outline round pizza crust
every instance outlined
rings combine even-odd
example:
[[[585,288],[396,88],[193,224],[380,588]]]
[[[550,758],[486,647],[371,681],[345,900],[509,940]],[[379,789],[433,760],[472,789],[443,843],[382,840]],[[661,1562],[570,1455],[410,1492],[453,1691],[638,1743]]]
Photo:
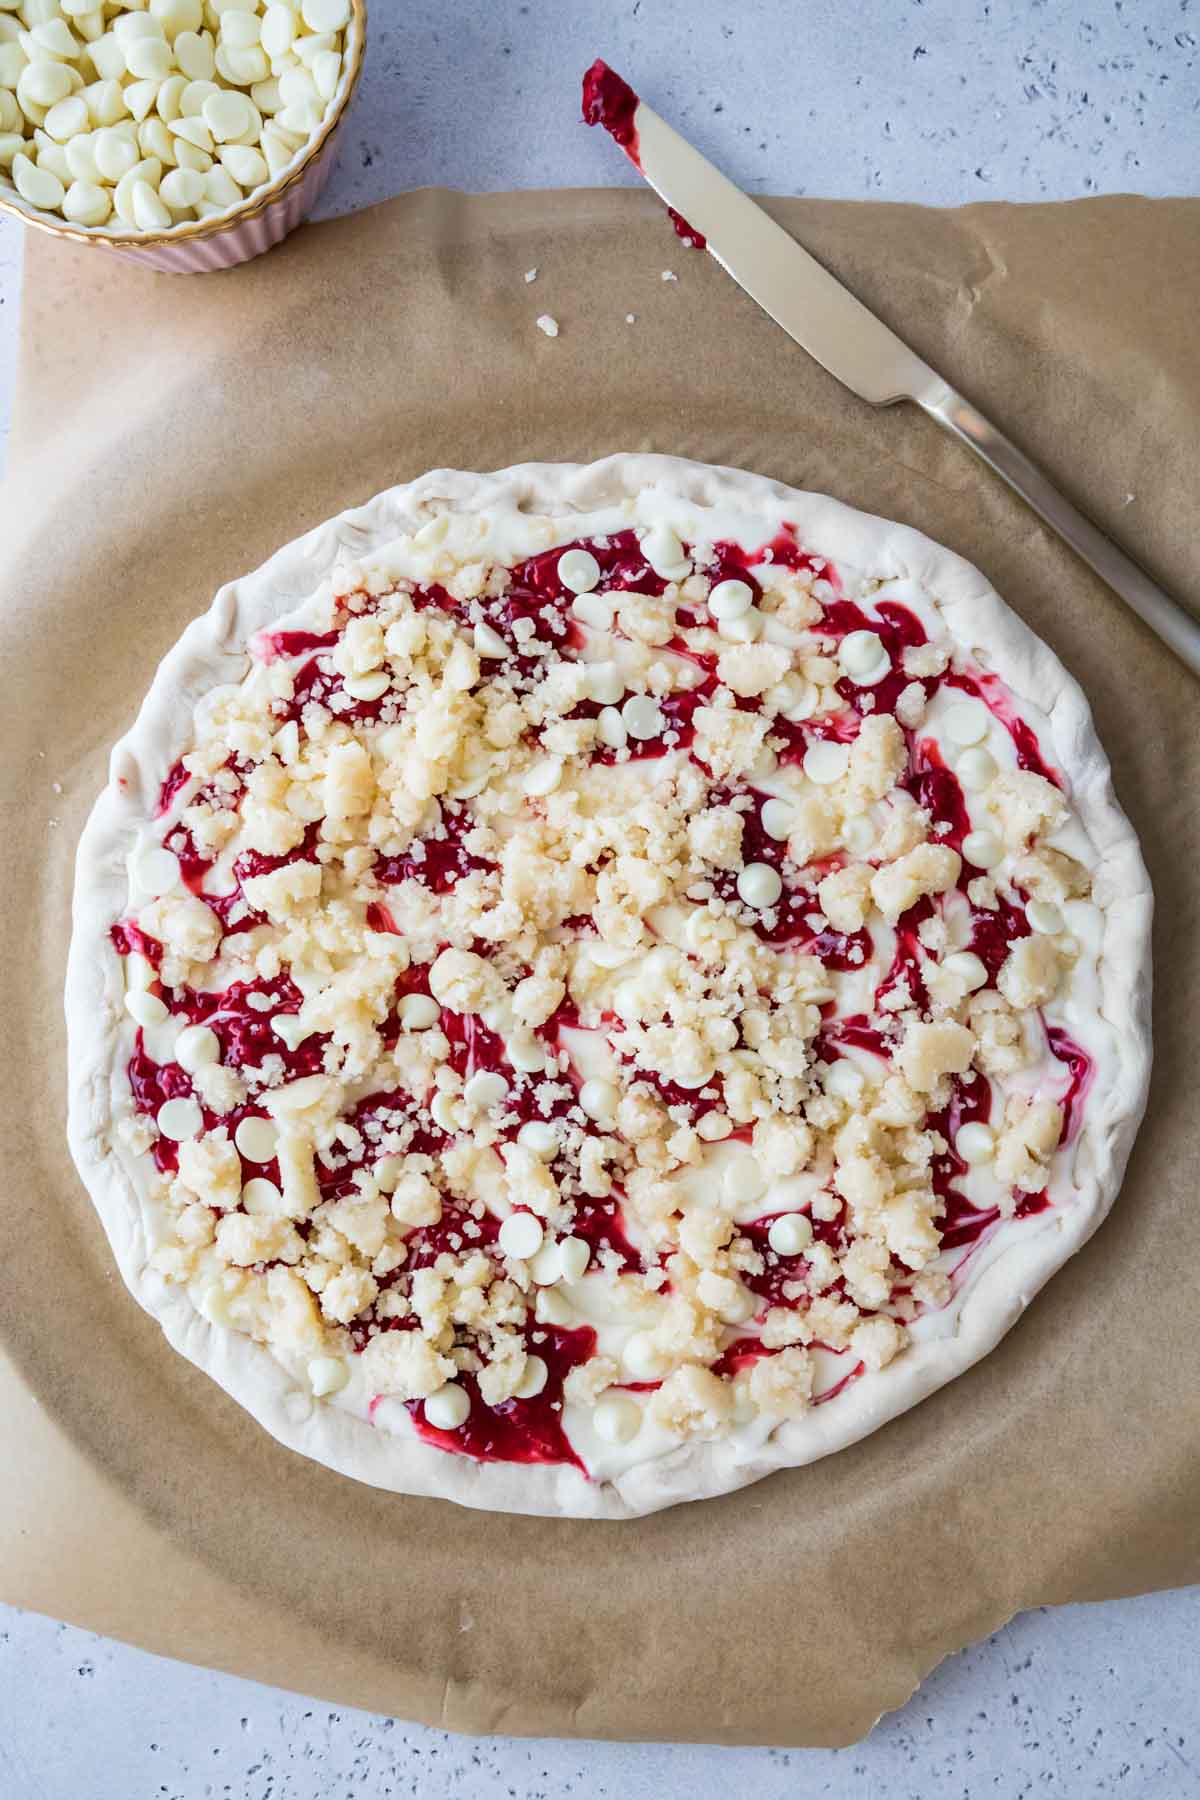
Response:
[[[729,1492],[776,1470],[804,1465],[862,1438],[948,1382],[994,1348],[1050,1276],[1093,1234],[1114,1201],[1145,1104],[1150,1073],[1150,884],[1133,829],[1114,797],[1108,763],[1081,687],[971,564],[917,531],[745,472],[659,455],[619,454],[588,465],[524,464],[490,475],[437,470],[344,513],[281,549],[254,573],[224,587],[161,663],[134,726],[112,751],[110,777],[79,842],[65,999],[69,1044],[69,1144],[128,1287],[177,1350],[206,1372],[280,1442],[328,1467],[379,1488],[508,1512],[618,1519]],[[869,573],[915,581],[934,598],[957,644],[1045,718],[1054,759],[1069,779],[1072,805],[1097,853],[1092,896],[1105,918],[1099,966],[1101,1015],[1110,1033],[1111,1055],[1096,1069],[1072,1163],[1072,1187],[1046,1213],[1000,1224],[974,1257],[954,1300],[900,1357],[799,1418],[782,1422],[759,1447],[749,1449],[736,1438],[688,1442],[609,1481],[591,1481],[574,1466],[477,1461],[374,1429],[367,1421],[312,1399],[266,1348],[240,1332],[208,1322],[186,1293],[150,1267],[145,1218],[132,1157],[113,1129],[127,1099],[122,967],[107,934],[127,901],[126,858],[171,766],[190,748],[195,705],[213,688],[242,678],[248,638],[298,608],[342,560],[365,556],[441,514],[541,514],[560,521],[635,497],[653,488],[700,508],[725,508],[794,525],[806,549]]]

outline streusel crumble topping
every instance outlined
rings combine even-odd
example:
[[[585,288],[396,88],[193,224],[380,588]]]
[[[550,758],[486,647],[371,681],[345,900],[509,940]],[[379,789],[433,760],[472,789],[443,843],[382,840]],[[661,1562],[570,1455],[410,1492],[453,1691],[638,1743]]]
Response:
[[[665,523],[566,540],[548,519],[536,554],[506,560],[481,526],[473,549],[444,517],[338,577],[302,614],[251,641],[247,677],[201,703],[193,748],[171,772],[130,864],[130,907],[111,935],[124,960],[132,1032],[125,1145],[153,1167],[163,1232],[152,1261],[215,1322],[252,1335],[302,1375],[312,1393],[475,1457],[572,1462],[600,1474],[685,1439],[773,1428],[901,1357],[919,1319],[947,1305],[966,1262],[1000,1222],[1047,1209],[1053,1158],[1076,1137],[1091,1064],[1049,1007],[1095,950],[1089,867],[1073,853],[1066,786],[1013,695],[958,648],[912,582],[859,579],[807,551],[788,528],[763,545],[683,540]]]

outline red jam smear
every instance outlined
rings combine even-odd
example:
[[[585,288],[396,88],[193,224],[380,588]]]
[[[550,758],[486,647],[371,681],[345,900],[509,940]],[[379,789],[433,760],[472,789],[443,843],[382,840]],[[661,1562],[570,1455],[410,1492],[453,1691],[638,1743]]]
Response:
[[[456,1378],[470,1398],[470,1412],[463,1425],[450,1432],[429,1424],[421,1401],[408,1404],[418,1436],[444,1450],[466,1454],[482,1461],[509,1461],[525,1463],[568,1463],[588,1473],[570,1444],[562,1425],[563,1384],[570,1370],[588,1361],[595,1352],[596,1334],[590,1327],[534,1326],[526,1335],[527,1353],[539,1356],[548,1366],[547,1382],[541,1393],[529,1399],[511,1399],[494,1408],[483,1403],[474,1374],[464,1373]]]
[[[437,896],[450,891],[459,879],[493,865],[466,849],[464,839],[476,828],[477,822],[465,806],[445,802],[438,834],[419,839],[420,855],[412,848],[398,856],[377,858],[373,868],[374,875],[383,885],[391,886],[406,880],[416,880]]]
[[[136,1111],[154,1116],[165,1102],[171,1099],[190,1097],[193,1091],[191,1078],[179,1063],[156,1064],[146,1052],[143,1031],[139,1028],[136,1034],[134,1051],[128,1062],[127,1071]],[[164,1174],[174,1173],[178,1166],[179,1144],[161,1134],[154,1143],[152,1154],[157,1168]]]
[[[182,761],[177,761],[168,774],[161,787],[155,813],[157,819],[169,813],[178,794],[192,778]]]
[[[857,629],[877,633],[893,662],[887,678],[870,688],[839,680],[846,711],[797,726],[776,720],[772,735],[786,739],[780,762],[799,761],[814,737],[851,741],[870,712],[891,712],[910,679],[903,671],[903,651],[927,641],[920,619],[900,602],[880,601],[871,615],[842,596],[836,568],[803,549],[789,524],[768,545],[749,552],[732,542],[718,542],[706,571],[712,580],[743,579],[759,599],[758,563],[808,571],[832,590],[817,632],[836,640]],[[512,569],[505,595],[480,602],[484,617],[513,645],[507,666],[533,671],[547,640],[579,649],[584,640],[556,568],[566,548],[586,548],[601,566],[596,593],[661,593],[666,584],[647,564],[635,531],[627,530],[547,550]],[[488,1409],[469,1373],[460,1378],[472,1401],[469,1419],[454,1433],[430,1427],[418,1402],[409,1407],[419,1435],[440,1447],[486,1460],[580,1463],[561,1428],[561,1394],[564,1375],[595,1352],[594,1331],[530,1326],[526,1345],[547,1362],[551,1375],[541,1396]],[[221,993],[179,989],[172,1010],[217,1031],[224,1065],[238,1069],[277,1056],[292,1080],[322,1068],[326,1037],[313,1037],[291,1052],[270,1027],[273,1013],[299,1011],[302,997],[288,977],[234,983]],[[452,1067],[464,1076],[482,1069],[502,1071],[511,1083],[505,1114],[513,1136],[525,1120],[557,1117],[571,1110],[579,1077],[572,1066],[561,1076],[524,1075],[510,1068],[501,1039],[478,1018],[442,1011]],[[870,934],[815,933],[803,915],[819,911],[815,892],[798,884],[784,847],[761,829],[761,795],[751,794],[755,805],[744,814],[743,860],[768,862],[786,881],[776,924],[758,935],[816,954],[833,969],[854,969],[872,955]],[[962,1124],[991,1117],[991,1084],[978,1074],[954,1079],[950,1104],[927,1122],[949,1145],[930,1173],[942,1206],[942,1248],[949,1251],[977,1244],[1000,1218],[999,1209],[975,1209],[957,1185],[967,1169],[952,1147]],[[354,1176],[386,1153],[372,1124],[401,1129],[409,1155],[436,1155],[449,1141],[430,1121],[419,1097],[397,1090],[362,1099],[348,1118],[364,1135],[363,1147],[316,1166],[326,1200],[356,1191]],[[443,894],[461,877],[490,865],[464,848],[474,822],[467,808],[447,805],[440,835],[423,840],[424,857],[379,858],[374,872],[385,885],[412,878]],[[962,791],[934,741],[909,733],[908,792],[931,815],[931,838],[959,850],[971,826]],[[319,829],[313,824],[301,845],[281,858],[246,852],[233,863],[235,890],[224,896],[203,892],[211,866],[181,829],[170,835],[187,885],[218,913],[228,935],[259,920],[230,921],[246,880],[314,853]],[[501,1221],[486,1211],[480,1219],[448,1203],[439,1224],[409,1233],[407,1262],[382,1283],[385,1289],[444,1253],[493,1249]],[[307,656],[294,681],[293,718],[310,698],[326,704],[341,687],[341,677],[322,662],[340,633],[282,631],[260,635],[254,647],[261,660]],[[918,680],[927,697],[943,682],[981,698],[1012,736],[1019,766],[1063,786],[998,677],[950,673]],[[585,117],[606,127],[636,161],[635,94],[605,64],[596,63],[585,81]],[[716,690],[716,657],[691,656],[704,673],[696,688],[661,698],[666,724],[661,738],[630,745],[634,758],[659,756],[694,742],[694,713]],[[603,1201],[579,1197],[571,1232],[631,1270],[647,1266],[624,1232],[620,1191]],[[166,1100],[192,1094],[192,1080],[178,1063],[154,1064],[139,1029],[128,1071],[136,1110],[154,1115]],[[1029,932],[1023,909],[1001,896],[994,912],[973,908],[970,944],[994,980],[1013,942]],[[744,1280],[764,1305],[803,1306],[783,1289],[804,1280],[806,1258],[776,1256],[766,1240],[774,1214],[740,1228],[764,1255],[764,1270]],[[1061,1142],[1073,1136],[1094,1071],[1091,1059],[1060,1027],[1046,1027],[1050,1052],[1067,1070]],[[918,928],[934,909],[926,898],[900,918],[896,953],[875,1000],[905,978],[916,1005],[925,1004]],[[881,1031],[862,1016],[826,1020],[815,1045],[818,1056],[830,1062],[854,1046],[887,1059],[892,1047]],[[109,932],[118,954],[140,953],[158,968],[164,947],[130,921]],[[638,1070],[670,1106],[698,1112],[720,1102]],[[713,1367],[730,1375],[768,1352],[751,1339],[736,1339]],[[377,1330],[412,1329],[412,1319],[375,1321],[370,1313],[349,1328],[359,1350]],[[432,584],[412,594],[417,609],[463,610],[442,587]],[[162,784],[157,816],[168,814],[189,776],[180,761]],[[815,1240],[845,1248],[845,1211],[830,1220],[812,1220]],[[395,995],[428,991],[428,968],[421,965],[398,978]],[[396,932],[396,921],[382,898],[367,909],[371,929]],[[560,1030],[580,1023],[567,1006],[539,1034],[560,1049]],[[178,1167],[178,1144],[160,1137],[153,1156],[165,1174]],[[1026,1218],[1050,1207],[1046,1191],[1021,1197],[1014,1216]],[[377,718],[382,702],[358,702],[335,710],[343,719]],[[830,1401],[864,1370],[859,1362],[815,1401]],[[261,1109],[252,1099],[225,1118],[228,1128]],[[702,249],[705,240],[673,212],[675,229]],[[522,618],[535,624],[534,640],[515,639]],[[278,1175],[273,1164],[246,1166],[245,1174]],[[268,1013],[249,1003],[260,992],[272,996]],[[395,1015],[383,1029],[393,1042],[400,1025]],[[593,716],[600,708],[585,701],[575,716]],[[977,872],[964,861],[961,889]]]
[[[313,703],[328,709],[338,719],[344,721],[371,722],[378,720],[385,704],[392,697],[389,692],[374,700],[355,700],[346,694],[342,672],[328,665],[323,657],[314,655],[297,671],[293,679],[293,694],[280,713],[281,720],[300,722],[304,708]]]
[[[449,1066],[463,1078],[479,1072],[497,1072],[510,1080],[512,1073],[502,1038],[477,1015],[458,1013],[443,1007],[441,1018],[441,1029],[450,1043]]]
[[[949,846],[961,855],[963,840],[972,828],[961,786],[952,772],[945,764],[936,741],[930,738],[920,738],[910,751],[910,771],[901,784],[920,806],[928,810],[931,821],[930,836],[934,842]]]
[[[928,1005],[928,996],[923,974],[919,933],[921,925],[934,914],[932,904],[926,896],[901,915],[894,926],[895,947],[891,966],[876,990],[876,1007],[897,988],[906,989],[910,997],[909,1003],[924,1011]]]
[[[113,924],[109,931],[110,941],[118,955],[141,954],[157,970],[161,962],[165,949],[161,942],[143,931],[131,920]]]
[[[741,850],[743,864],[762,862],[777,871],[783,883],[782,894],[771,911],[772,921],[757,911],[750,924],[761,941],[777,947],[786,946],[817,956],[831,968],[846,971],[862,967],[872,954],[871,938],[866,928],[850,933],[839,932],[827,925],[819,929],[810,922],[810,916],[821,916],[820,902],[813,888],[804,883],[820,879],[841,864],[836,859],[810,868],[805,879],[788,856],[786,843],[769,836],[762,825],[762,808],[767,797],[749,789],[754,805],[748,810],[739,810],[743,823]],[[717,871],[711,879],[714,894],[728,904],[740,904],[735,871]],[[713,792],[709,805],[726,804],[729,794]]]
[[[601,59],[597,59],[585,73],[582,86],[582,114],[584,122],[590,126],[601,125],[640,170],[638,137],[635,120],[639,98],[630,85]]]
[[[295,629],[259,633],[253,642],[254,653],[261,662],[269,663],[281,657],[291,657],[331,648],[337,644],[340,634],[336,629],[323,633]]]
[[[990,1122],[992,1105],[991,1084],[982,1074],[953,1077],[951,1102],[939,1113],[930,1115],[925,1129],[938,1131],[947,1142],[947,1151],[932,1160],[932,1185],[944,1208],[940,1226],[942,1252],[975,1245],[1002,1218],[998,1208],[977,1209],[954,1184],[966,1171],[967,1165],[954,1149],[956,1134],[965,1124]],[[1013,1216],[1022,1219],[1049,1210],[1051,1203],[1045,1190],[1020,1197]]]
[[[976,910],[973,914],[971,935],[967,947],[980,957],[988,971],[989,985],[993,985],[1013,943],[1031,933],[1024,911],[1002,896],[998,896],[996,910]]]
[[[475,1249],[486,1249],[496,1242],[501,1222],[496,1216],[486,1211],[479,1218],[449,1203],[443,1205],[442,1217],[436,1225],[419,1227],[407,1234],[408,1257],[400,1272],[429,1267],[443,1254],[461,1255]]]
[[[911,610],[898,602],[880,601],[872,617],[852,602],[841,599],[826,605],[824,615],[816,629],[823,635],[831,635],[839,640],[854,631],[867,630],[879,637],[891,660],[892,667],[882,680],[871,686],[861,686],[844,676],[836,684],[837,690],[852,708],[860,712],[894,713],[899,696],[914,679],[905,673],[902,660],[904,650],[928,641],[923,626]]]
[[[225,990],[210,992],[185,988],[176,991],[171,1011],[184,1014],[192,1024],[207,1024],[219,1038],[221,1063],[229,1068],[260,1067],[267,1058],[279,1059],[289,1081],[324,1070],[324,1051],[329,1041],[328,1034],[313,1034],[292,1050],[276,1034],[270,1021],[275,1014],[298,1014],[304,998],[289,976],[234,982]],[[252,1005],[252,997],[272,996],[269,1011]]]
[[[834,564],[802,548],[795,526],[786,523],[770,542],[751,551],[730,540],[719,540],[713,547],[716,563],[705,570],[714,583],[727,579],[740,579],[752,588],[756,605],[762,593],[762,586],[752,571],[755,566],[766,564],[812,575],[827,582],[836,595],[841,587]]]
[[[1016,712],[1008,689],[998,677],[984,673],[971,675],[950,671],[942,678],[946,685],[954,686],[983,700],[992,714],[1008,731],[1014,743],[1018,767],[1039,775],[1061,789],[1065,786],[1063,776],[1043,760],[1036,734],[1025,720]]]
[[[224,893],[210,892],[203,883],[215,864],[198,851],[189,832],[181,827],[169,835],[169,843],[178,859],[184,885],[216,914],[221,923],[223,937],[233,936],[251,929],[264,922],[265,915],[255,910],[245,898],[243,890],[244,882],[301,860],[315,861],[319,833],[317,823],[310,823],[298,845],[283,855],[270,855],[252,850],[241,852],[231,866],[234,888]]]
[[[1070,1143],[1078,1128],[1081,1106],[1094,1078],[1095,1070],[1092,1058],[1061,1027],[1047,1026],[1046,1033],[1049,1046],[1054,1057],[1068,1068],[1069,1082],[1066,1091],[1059,1101],[1063,1111],[1063,1123],[1060,1144]]]
[[[749,1240],[763,1258],[765,1268],[759,1273],[745,1272],[741,1277],[745,1285],[769,1307],[797,1308],[806,1296],[792,1297],[784,1292],[786,1285],[805,1282],[808,1265],[804,1252],[791,1256],[778,1255],[769,1245],[769,1231],[776,1219],[784,1214],[780,1211],[737,1226],[738,1235]],[[810,1215],[814,1241],[825,1243],[839,1253],[845,1246],[845,1229],[846,1213],[844,1204],[840,1204],[834,1219],[818,1219]]]
[[[649,1266],[631,1242],[623,1229],[623,1219],[619,1199],[602,1200],[581,1195],[576,1197],[574,1218],[565,1235],[577,1237],[588,1243],[595,1258],[603,1252],[611,1252],[620,1259],[621,1272],[644,1272]]]

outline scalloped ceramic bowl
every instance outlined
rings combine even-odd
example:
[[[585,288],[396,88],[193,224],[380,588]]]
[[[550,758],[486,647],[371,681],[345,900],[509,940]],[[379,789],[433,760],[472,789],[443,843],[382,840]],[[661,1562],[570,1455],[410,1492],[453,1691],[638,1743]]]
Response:
[[[331,172],[336,135],[361,72],[366,40],[366,0],[353,0],[341,79],[320,128],[277,176],[222,213],[205,220],[189,221],[159,232],[132,232],[121,223],[88,228],[70,223],[57,214],[40,210],[24,200],[6,180],[0,183],[0,210],[12,214],[25,224],[92,250],[102,250],[160,272],[183,274],[224,270],[259,256],[284,239],[308,215]]]

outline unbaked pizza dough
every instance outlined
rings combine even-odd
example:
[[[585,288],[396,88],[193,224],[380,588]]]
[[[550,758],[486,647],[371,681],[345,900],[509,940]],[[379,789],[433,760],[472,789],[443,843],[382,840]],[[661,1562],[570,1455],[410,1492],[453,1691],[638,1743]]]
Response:
[[[222,592],[163,662],[80,842],[68,987],[71,1146],[130,1289],[170,1338],[286,1445],[372,1485],[513,1511],[619,1518],[726,1491],[845,1446],[913,1404],[987,1353],[1112,1204],[1144,1102],[1149,1068],[1149,882],[1079,687],[971,566],[914,531],[751,475],[665,457],[625,455],[590,465],[526,465],[488,476],[437,471],[316,529]]]

